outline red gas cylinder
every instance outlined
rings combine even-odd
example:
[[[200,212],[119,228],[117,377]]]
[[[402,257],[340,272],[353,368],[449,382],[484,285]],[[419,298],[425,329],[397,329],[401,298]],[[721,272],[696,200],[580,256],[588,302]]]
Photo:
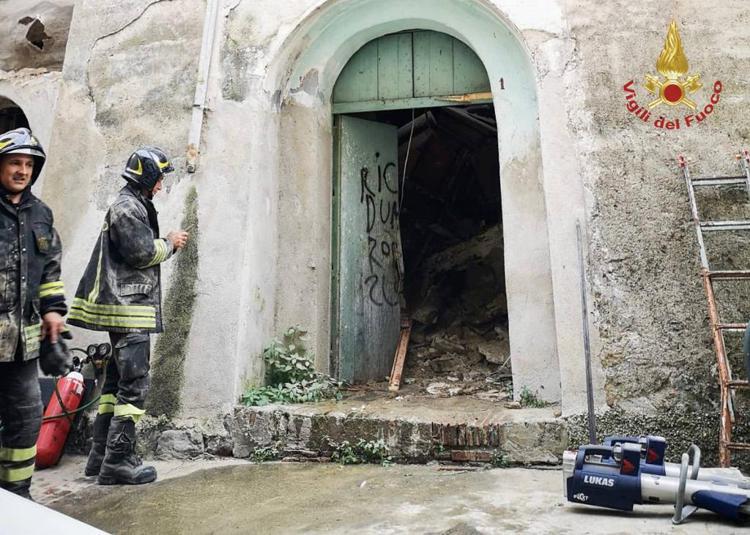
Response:
[[[60,458],[74,415],[64,416],[52,419],[45,419],[49,417],[62,415],[66,412],[71,413],[79,407],[84,392],[84,381],[81,373],[74,371],[57,380],[57,390],[60,396],[53,392],[44,414],[44,418],[37,442],[37,450],[35,463],[37,468],[41,469],[56,465]]]

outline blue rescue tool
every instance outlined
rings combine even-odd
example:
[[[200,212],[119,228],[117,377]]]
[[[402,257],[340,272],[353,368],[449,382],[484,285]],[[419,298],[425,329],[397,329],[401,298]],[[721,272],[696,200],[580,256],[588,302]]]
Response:
[[[640,443],[622,442],[614,445],[583,445],[576,451],[566,451],[563,456],[563,471],[565,494],[569,502],[627,511],[631,511],[636,504],[675,504],[673,523],[678,524],[682,522],[698,508],[707,509],[725,518],[743,522],[750,519],[750,490],[741,485],[712,481],[702,481],[697,479],[699,472],[699,449],[692,446],[693,462],[691,467],[689,453],[682,454],[679,478],[643,472],[642,447]]]
[[[678,478],[680,476],[681,464],[666,462],[665,457],[667,442],[663,437],[651,435],[645,436],[611,436],[604,438],[603,446],[615,446],[627,443],[639,444],[641,448],[641,473],[660,475]],[[700,449],[694,445],[689,450],[693,459],[691,470],[696,473],[694,478],[692,473],[689,477],[702,481],[709,481],[724,484],[736,485],[750,490],[750,479],[743,477],[738,470],[731,468],[700,468]]]

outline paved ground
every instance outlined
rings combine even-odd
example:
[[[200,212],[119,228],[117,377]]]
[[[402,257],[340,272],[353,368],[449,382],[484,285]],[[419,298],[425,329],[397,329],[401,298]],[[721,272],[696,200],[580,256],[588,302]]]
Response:
[[[95,477],[87,477],[83,475],[86,457],[65,454],[59,464],[52,468],[35,472],[32,485],[32,496],[37,503],[48,505],[68,496],[73,496],[86,490],[95,491],[101,491],[106,488],[97,486]],[[217,467],[241,465],[246,466],[248,461],[228,458],[228,459],[192,461],[148,461],[158,469],[159,481],[167,481],[174,478],[185,476],[199,470],[203,470]],[[112,487],[113,490],[121,487]]]
[[[698,513],[685,525],[672,527],[670,506],[639,507],[629,514],[570,505],[562,497],[561,470],[504,469],[465,471],[448,470],[436,465],[352,466],[272,463],[257,465],[239,461],[155,462],[160,474],[159,482],[143,487],[97,487],[91,479],[81,477],[84,458],[68,457],[61,466],[35,474],[34,496],[54,509],[112,533],[143,534],[262,533],[428,533],[473,534],[477,533],[594,534],[635,533],[705,534],[742,532],[741,526],[721,521],[709,513]]]

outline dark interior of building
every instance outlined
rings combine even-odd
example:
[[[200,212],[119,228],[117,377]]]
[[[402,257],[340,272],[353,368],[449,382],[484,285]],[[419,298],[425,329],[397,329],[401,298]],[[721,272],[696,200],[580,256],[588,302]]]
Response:
[[[499,399],[506,397],[510,387],[510,369],[507,310],[504,279],[501,204],[496,121],[492,104],[478,104],[470,106],[424,108],[357,114],[362,118],[399,126],[400,222],[404,267],[404,312],[413,322],[404,373],[404,388],[438,396],[469,395]]]
[[[21,127],[29,127],[28,121],[22,110],[11,101],[7,99],[0,98],[0,132],[6,132],[6,131]]]

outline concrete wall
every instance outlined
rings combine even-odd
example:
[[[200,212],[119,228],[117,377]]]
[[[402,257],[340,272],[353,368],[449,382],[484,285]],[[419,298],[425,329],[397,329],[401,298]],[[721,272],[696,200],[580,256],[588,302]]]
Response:
[[[69,28],[74,6],[74,0],[51,0],[41,1],[17,0],[5,0],[0,5],[0,33],[4,36],[0,45],[0,70],[7,71],[35,68],[56,71],[61,70],[64,58]]]
[[[108,205],[125,182],[119,177],[129,153],[142,144],[156,144],[171,154],[176,170],[165,182],[165,189],[156,200],[163,235],[180,225],[185,197],[193,183],[196,187],[200,230],[197,296],[184,365],[185,379],[181,387],[185,414],[209,413],[235,402],[247,376],[259,378],[259,352],[272,331],[274,274],[273,231],[263,222],[271,219],[275,198],[272,177],[267,175],[265,120],[273,120],[272,114],[256,114],[252,108],[221,98],[222,75],[212,72],[204,131],[203,156],[196,174],[186,174],[186,153],[193,100],[197,81],[205,3],[197,0],[119,2],[94,0],[78,2],[72,24],[51,148],[56,155],[46,172],[59,178],[44,191],[57,216],[57,225],[65,244],[63,279],[72,296],[92,249]],[[76,342],[104,341],[107,335],[75,329]],[[161,273],[165,288],[169,285],[172,265],[166,262]],[[213,69],[219,69],[220,42],[213,60]],[[216,99],[223,103],[213,108]]]
[[[694,98],[705,104],[715,78],[724,82],[720,105],[704,124],[669,132],[643,123],[626,110],[622,85],[634,79],[638,102],[647,103],[642,77],[654,71],[672,13],[648,2],[534,1],[413,2],[397,4],[364,0],[220,1],[197,174],[186,176],[184,159],[206,2],[196,0],[146,1],[82,0],[76,5],[50,148],[54,151],[46,174],[57,178],[43,190],[54,206],[66,246],[64,278],[71,294],[88,256],[107,205],[121,183],[118,174],[128,154],[137,144],[156,143],[175,155],[177,170],[158,203],[164,230],[179,225],[183,200],[190,183],[197,185],[200,226],[198,294],[186,359],[182,394],[184,415],[206,414],[235,401],[245,383],[262,379],[261,348],[274,335],[295,322],[310,330],[320,370],[328,366],[330,277],[331,86],[350,55],[368,40],[398,29],[423,28],[446,32],[474,47],[489,72],[501,129],[499,141],[504,220],[518,222],[517,230],[505,232],[514,380],[562,403],[564,413],[579,413],[586,406],[575,224],[581,221],[587,257],[597,403],[639,412],[689,407],[712,411],[712,358],[684,189],[672,161],[677,151],[692,154],[704,173],[731,171],[729,156],[750,136],[745,87],[750,46],[744,40],[747,12],[738,0],[705,11],[698,0],[676,3],[676,16],[692,71],[702,73],[705,86]],[[663,114],[679,116],[686,110],[660,108]],[[460,7],[468,17],[450,17]]]
[[[30,127],[45,148],[49,148],[61,69],[63,64],[74,0],[59,0],[39,2],[30,2],[26,0],[6,0],[0,4],[0,30],[3,36],[0,46],[0,98],[4,105],[14,105],[21,108],[28,119]],[[34,192],[42,194],[47,173],[43,172],[35,185]],[[28,38],[34,39],[38,45],[32,44]]]

